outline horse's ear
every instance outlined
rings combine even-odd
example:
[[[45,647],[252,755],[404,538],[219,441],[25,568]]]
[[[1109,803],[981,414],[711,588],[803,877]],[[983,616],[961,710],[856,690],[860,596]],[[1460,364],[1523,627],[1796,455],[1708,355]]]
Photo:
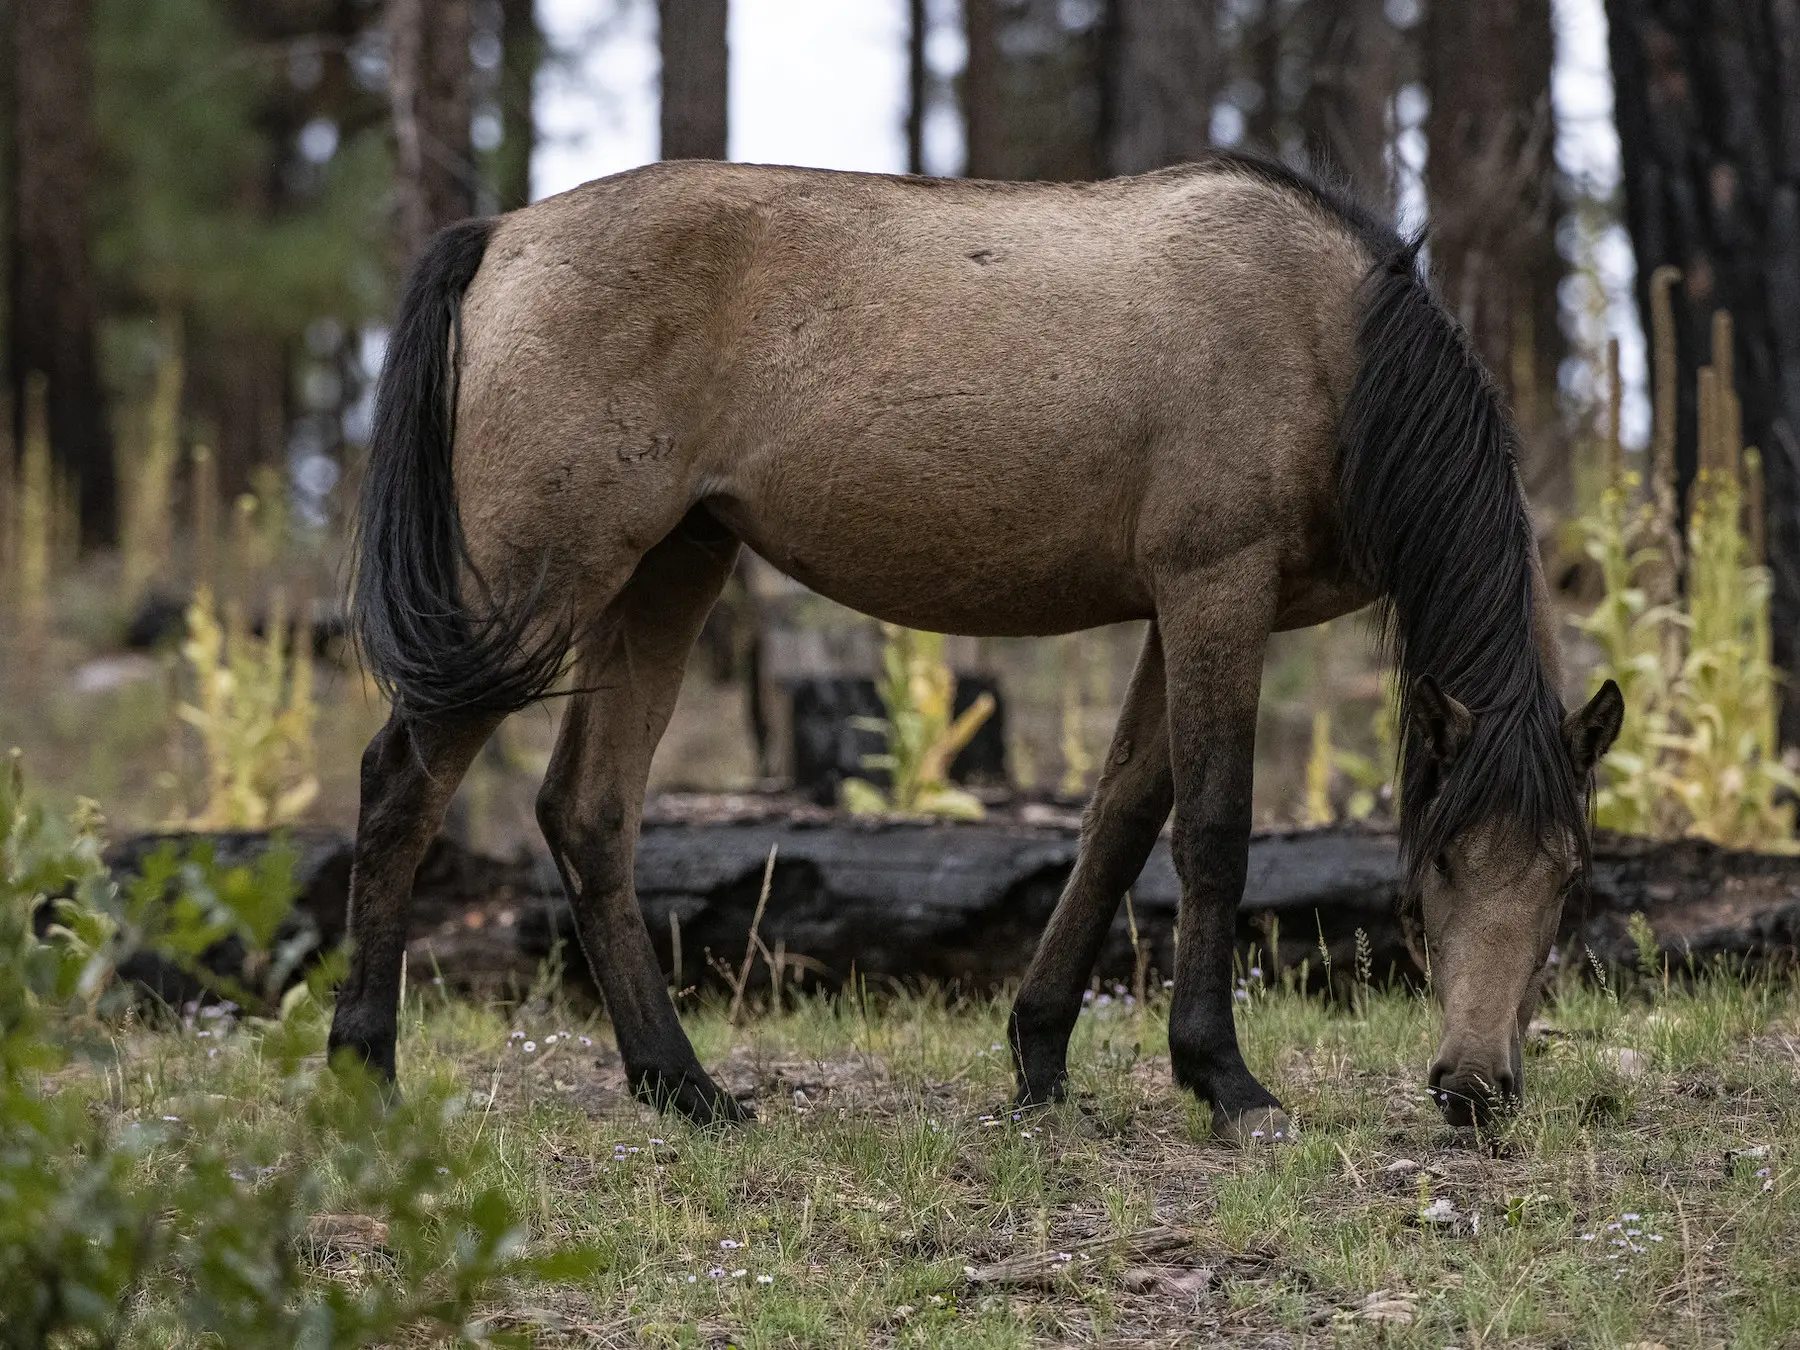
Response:
[[[1444,691],[1430,675],[1422,674],[1414,680],[1411,703],[1411,717],[1416,730],[1440,765],[1447,767],[1454,761],[1466,744],[1474,729],[1474,717],[1465,706]]]
[[[1567,715],[1563,722],[1563,734],[1578,777],[1585,778],[1612,745],[1620,730],[1624,711],[1624,700],[1619,686],[1609,678],[1585,706]]]

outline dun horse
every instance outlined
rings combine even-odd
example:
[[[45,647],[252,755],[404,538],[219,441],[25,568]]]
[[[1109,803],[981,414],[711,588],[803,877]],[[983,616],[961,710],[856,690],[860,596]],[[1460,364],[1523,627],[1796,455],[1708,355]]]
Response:
[[[354,631],[394,710],[365,753],[351,898],[352,957],[330,1039],[391,1075],[408,894],[416,865],[466,767],[502,716],[548,695],[572,661],[572,689],[537,807],[636,1092],[705,1122],[744,1114],[703,1070],[677,1020],[633,891],[634,848],[651,754],[670,716],[689,651],[742,546],[837,602],[903,625],[974,635],[1053,634],[1132,619],[1152,621],[1083,830],[1079,860],[1019,992],[1010,1032],[1023,1103],[1062,1096],[1068,1040],[1105,932],[1170,813],[1183,898],[1169,1032],[1174,1078],[1212,1104],[1217,1133],[1237,1142],[1286,1132],[1281,1106],[1244,1064],[1233,1024],[1231,935],[1246,875],[1255,720],[1266,637],[1377,603],[1402,673],[1406,906],[1446,1017],[1430,1080],[1449,1118],[1466,1122],[1520,1092],[1520,1044],[1565,894],[1584,873],[1587,782],[1622,715],[1616,686],[1565,717],[1547,598],[1513,461],[1514,429],[1462,333],[1421,280],[1415,247],[1336,192],[1273,165],[1225,156],[1098,185],[996,184],[702,163],[656,164],[437,235],[410,276],[384,369],[357,546]]]

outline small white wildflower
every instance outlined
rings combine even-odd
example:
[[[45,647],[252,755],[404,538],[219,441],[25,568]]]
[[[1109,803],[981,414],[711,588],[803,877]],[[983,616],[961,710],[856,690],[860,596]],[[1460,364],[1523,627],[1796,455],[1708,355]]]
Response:
[[[1665,1239],[1660,1235],[1653,1234],[1648,1238],[1652,1242],[1661,1242]]]
[[[1263,978],[1263,972],[1260,967],[1252,966],[1249,971],[1250,978],[1255,979],[1259,979]]]
[[[743,1245],[737,1241],[729,1239],[725,1239],[720,1241],[719,1245],[722,1250],[734,1250]]]
[[[690,1274],[686,1277],[686,1281],[691,1284],[693,1283],[697,1283],[697,1276]]]
[[[1234,997],[1238,1002],[1247,1004],[1250,1000],[1250,996],[1247,990],[1240,988],[1234,991]]]
[[[727,1273],[722,1267],[715,1266],[708,1269],[707,1274],[710,1279],[721,1279],[726,1277]]]
[[[180,1119],[178,1116],[165,1114],[160,1118],[165,1122],[180,1123]]]
[[[1595,1240],[1596,1235],[1592,1233],[1587,1233],[1579,1236],[1578,1241],[1589,1242]]]
[[[535,1041],[530,1040],[526,1040],[523,1044],[522,1048],[525,1053],[529,1054],[535,1052],[537,1048]]]
[[[742,1278],[748,1273],[746,1269],[736,1269],[731,1274],[731,1278]]]
[[[1640,1220],[1641,1215],[1637,1213],[1625,1213],[1620,1215],[1621,1220],[1628,1223]]]
[[[771,1285],[774,1281],[774,1276],[766,1274],[758,1274],[756,1278],[757,1283],[765,1285]]]

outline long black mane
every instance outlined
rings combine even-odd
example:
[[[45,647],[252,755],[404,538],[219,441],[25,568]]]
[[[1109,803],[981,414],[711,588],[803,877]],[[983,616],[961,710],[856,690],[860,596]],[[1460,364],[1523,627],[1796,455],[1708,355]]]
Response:
[[[1350,564],[1381,598],[1378,617],[1385,648],[1400,670],[1401,845],[1407,871],[1414,876],[1465,830],[1487,820],[1507,821],[1532,840],[1574,839],[1585,863],[1588,836],[1582,796],[1563,740],[1561,701],[1538,648],[1533,581],[1535,542],[1516,466],[1517,433],[1500,396],[1460,326],[1433,295],[1417,261],[1423,236],[1407,241],[1340,190],[1268,161],[1230,155],[1220,165],[1283,186],[1352,230],[1375,260],[1359,296],[1358,370],[1340,419],[1337,464],[1338,499]],[[1414,680],[1424,673],[1474,714],[1474,731],[1447,773],[1441,773],[1413,723]]]

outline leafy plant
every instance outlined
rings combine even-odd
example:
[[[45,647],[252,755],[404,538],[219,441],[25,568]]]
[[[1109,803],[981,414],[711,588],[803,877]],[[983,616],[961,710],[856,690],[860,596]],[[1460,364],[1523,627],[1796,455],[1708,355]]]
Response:
[[[302,819],[319,792],[314,769],[312,667],[304,620],[291,638],[283,593],[274,593],[265,639],[252,636],[240,605],[230,605],[221,624],[209,587],[201,586],[189,608],[183,653],[195,681],[196,701],[181,705],[178,715],[199,733],[206,767],[206,798],[200,810],[176,822],[195,829],[266,828]]]
[[[1779,759],[1775,730],[1780,676],[1769,655],[1770,576],[1760,557],[1760,465],[1756,451],[1741,448],[1741,419],[1732,385],[1731,320],[1722,312],[1715,316],[1713,363],[1700,372],[1701,462],[1690,500],[1686,540],[1674,528],[1672,397],[1659,397],[1648,494],[1641,494],[1642,479],[1624,470],[1617,434],[1619,387],[1616,353],[1610,363],[1612,402],[1598,501],[1577,523],[1586,550],[1598,567],[1604,595],[1591,612],[1575,621],[1600,649],[1591,685],[1614,678],[1625,695],[1626,720],[1602,770],[1596,796],[1596,819],[1609,828],[1666,837],[1689,834],[1732,846],[1794,849],[1793,796],[1800,782]],[[1653,328],[1660,370],[1672,379],[1674,338],[1669,293],[1677,274],[1662,268],[1653,282]]]
[[[843,805],[854,814],[890,814],[980,819],[985,811],[979,799],[949,782],[949,765],[994,710],[994,698],[985,692],[959,716],[952,716],[955,679],[944,658],[944,636],[885,624],[882,673],[876,687],[887,716],[877,719],[857,719],[857,725],[884,733],[887,751],[863,758],[865,768],[887,770],[891,787],[885,792],[865,779],[848,779],[843,785]]]
[[[286,1108],[252,1138],[234,1139],[201,1109],[180,1121],[166,1114],[113,1131],[88,1105],[95,1068],[124,1088],[125,1068],[114,1032],[131,999],[115,977],[120,962],[153,937],[155,951],[185,961],[225,930],[249,939],[274,934],[293,894],[285,861],[243,873],[245,885],[221,887],[208,859],[171,859],[139,886],[121,888],[102,865],[97,813],[87,805],[65,822],[27,801],[16,755],[0,787],[0,1342],[20,1346],[187,1342],[196,1336],[248,1345],[350,1346],[392,1342],[420,1333],[490,1339],[474,1310],[511,1278],[575,1276],[593,1268],[579,1248],[525,1255],[526,1230],[500,1191],[474,1188],[487,1151],[458,1126],[459,1102],[432,1086],[394,1105],[376,1083],[350,1067],[319,1077],[324,970],[314,977],[320,999],[293,1000],[287,1020],[250,1023],[258,1058],[280,1066]],[[380,1254],[351,1281],[320,1278],[304,1255],[327,1194],[380,1234]],[[212,875],[202,898],[180,890],[162,918],[149,923],[145,912],[163,884]],[[173,1150],[180,1168],[148,1165]]]

